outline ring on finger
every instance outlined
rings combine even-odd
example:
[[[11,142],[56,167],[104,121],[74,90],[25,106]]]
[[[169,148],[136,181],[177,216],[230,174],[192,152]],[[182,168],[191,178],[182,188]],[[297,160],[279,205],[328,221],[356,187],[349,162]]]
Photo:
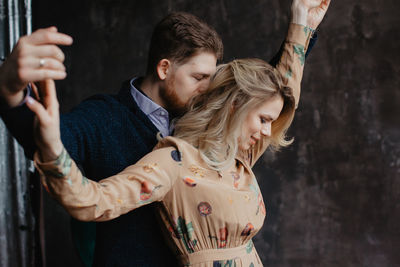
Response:
[[[45,59],[41,58],[39,61],[39,68],[42,68],[45,64]]]

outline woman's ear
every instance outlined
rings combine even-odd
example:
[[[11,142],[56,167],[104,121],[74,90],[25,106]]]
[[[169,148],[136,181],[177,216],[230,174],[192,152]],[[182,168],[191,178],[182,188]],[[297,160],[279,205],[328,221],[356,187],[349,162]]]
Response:
[[[167,76],[169,70],[171,66],[171,62],[167,59],[162,59],[158,62],[157,67],[157,73],[160,80],[165,80]]]

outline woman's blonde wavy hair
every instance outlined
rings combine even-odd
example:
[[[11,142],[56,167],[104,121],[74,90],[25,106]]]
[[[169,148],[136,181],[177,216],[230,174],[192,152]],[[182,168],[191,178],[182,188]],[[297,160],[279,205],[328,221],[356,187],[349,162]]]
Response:
[[[274,97],[279,96],[284,99],[284,106],[277,120],[272,123],[272,130],[270,141],[273,148],[277,151],[280,147],[290,145],[293,140],[286,140],[286,132],[294,118],[295,102],[291,88],[284,86],[279,72],[267,63],[259,59],[238,59],[226,64],[219,65],[216,72],[211,81],[208,89],[203,93],[193,98],[189,104],[187,113],[176,122],[174,136],[185,140],[199,149],[202,158],[212,169],[222,170],[232,163],[238,151],[238,139],[241,133],[243,122],[249,111],[259,106]]]

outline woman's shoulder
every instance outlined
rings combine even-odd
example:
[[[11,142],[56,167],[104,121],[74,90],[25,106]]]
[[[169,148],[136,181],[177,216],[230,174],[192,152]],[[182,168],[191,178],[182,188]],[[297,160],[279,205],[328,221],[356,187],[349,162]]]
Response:
[[[154,149],[159,149],[167,147],[173,147],[184,150],[191,150],[195,151],[199,150],[186,141],[180,138],[175,137],[171,136],[167,136],[169,137],[162,138],[155,147]]]
[[[154,150],[169,150],[173,159],[177,161],[182,161],[182,163],[191,163],[198,162],[202,161],[202,160],[199,154],[199,150],[191,144],[184,140],[176,137],[169,136],[160,140],[156,146],[155,146]]]

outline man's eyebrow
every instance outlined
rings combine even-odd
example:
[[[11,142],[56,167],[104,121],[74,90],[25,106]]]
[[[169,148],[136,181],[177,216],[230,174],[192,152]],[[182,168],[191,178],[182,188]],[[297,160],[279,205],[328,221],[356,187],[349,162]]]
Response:
[[[193,75],[200,75],[204,77],[209,77],[212,75],[210,73],[200,72],[194,72]]]

